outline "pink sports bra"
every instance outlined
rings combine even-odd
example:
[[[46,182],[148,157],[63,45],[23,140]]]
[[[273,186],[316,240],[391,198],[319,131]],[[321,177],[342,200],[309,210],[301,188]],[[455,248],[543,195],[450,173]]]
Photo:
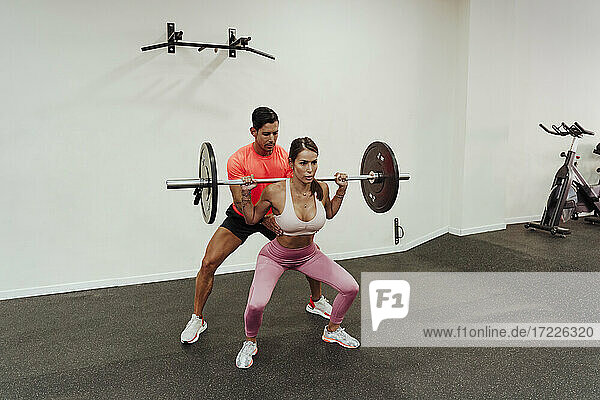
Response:
[[[316,213],[312,220],[306,222],[299,219],[295,212],[291,195],[291,189],[290,180],[289,178],[285,181],[286,189],[286,197],[284,207],[280,215],[275,215],[275,221],[282,229],[285,235],[290,236],[310,235],[314,234],[324,226],[326,219],[326,213],[322,202],[317,199],[315,194]]]

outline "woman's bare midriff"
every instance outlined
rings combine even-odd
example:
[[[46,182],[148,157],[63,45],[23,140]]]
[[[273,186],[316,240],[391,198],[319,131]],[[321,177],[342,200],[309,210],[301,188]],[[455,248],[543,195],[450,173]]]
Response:
[[[282,235],[277,237],[278,243],[285,248],[296,249],[308,246],[313,243],[314,234],[309,235],[293,236]]]

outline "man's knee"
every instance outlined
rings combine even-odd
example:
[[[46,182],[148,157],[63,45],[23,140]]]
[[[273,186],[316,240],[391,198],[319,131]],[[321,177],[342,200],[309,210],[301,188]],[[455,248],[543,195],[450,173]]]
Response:
[[[214,276],[216,270],[220,265],[221,264],[217,259],[207,256],[205,256],[202,261],[201,267],[198,273],[198,276]]]

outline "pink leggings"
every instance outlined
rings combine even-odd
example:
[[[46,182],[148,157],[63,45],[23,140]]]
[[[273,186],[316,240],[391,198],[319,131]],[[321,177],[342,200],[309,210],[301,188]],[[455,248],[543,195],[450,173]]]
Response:
[[[297,249],[289,249],[281,246],[276,239],[263,246],[259,254],[252,284],[250,288],[247,306],[244,314],[246,337],[256,337],[262,322],[263,312],[271,296],[273,290],[279,278],[286,270],[291,269],[298,271],[309,277],[327,284],[339,292],[333,302],[330,320],[333,324],[340,324],[358,292],[359,286],[352,276],[342,267],[320,251],[314,243],[306,247]]]

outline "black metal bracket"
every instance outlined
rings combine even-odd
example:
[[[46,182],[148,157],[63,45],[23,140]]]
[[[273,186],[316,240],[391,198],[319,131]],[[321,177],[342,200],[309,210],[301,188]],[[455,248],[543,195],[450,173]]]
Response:
[[[236,37],[236,28],[229,28],[228,33],[228,44],[221,45],[217,44],[202,43],[184,42],[182,41],[183,35],[183,31],[175,31],[175,23],[167,22],[167,34],[166,32],[167,41],[162,43],[142,47],[141,50],[146,51],[167,47],[170,54],[174,54],[176,46],[187,47],[195,47],[199,51],[209,48],[215,49],[215,53],[219,49],[229,50],[229,58],[236,58],[237,51],[247,51],[253,53],[275,60],[274,56],[265,52],[249,47],[248,44],[252,37]]]
[[[228,31],[229,42],[229,46],[233,46],[236,41],[236,29],[234,28],[229,28]],[[236,58],[236,50],[234,49],[229,49],[229,57],[232,58]]]
[[[394,231],[395,241],[395,245],[398,245],[400,240],[404,235],[404,229],[399,224],[399,220],[400,219],[396,218],[394,220]]]

